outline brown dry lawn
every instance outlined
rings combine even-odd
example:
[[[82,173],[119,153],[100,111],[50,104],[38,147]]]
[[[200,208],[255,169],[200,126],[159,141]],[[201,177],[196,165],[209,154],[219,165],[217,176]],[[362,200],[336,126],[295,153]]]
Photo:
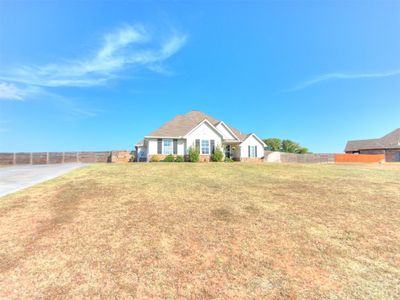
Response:
[[[92,165],[23,191],[0,199],[0,298],[78,298],[195,299],[395,299],[400,297],[400,165],[306,165],[217,163],[201,164],[155,163],[151,164],[136,164]]]

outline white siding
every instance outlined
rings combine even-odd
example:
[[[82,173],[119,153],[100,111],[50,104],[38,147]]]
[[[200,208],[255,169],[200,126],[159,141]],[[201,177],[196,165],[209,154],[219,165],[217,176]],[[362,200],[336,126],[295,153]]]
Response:
[[[188,148],[192,146],[195,146],[195,141],[196,139],[205,140],[215,140],[215,147],[220,146],[220,148],[222,144],[221,142],[221,138],[220,134],[217,133],[216,130],[206,123],[203,123],[187,137],[186,150],[188,153]]]
[[[148,153],[149,155],[153,155],[157,154],[157,139],[148,139]]]
[[[179,155],[183,155],[187,154],[185,152],[185,140],[181,139],[178,140],[177,149],[177,154]]]
[[[216,127],[220,132],[223,135],[224,139],[235,139],[235,137],[226,129],[224,125],[220,123]]]
[[[248,150],[248,146],[257,146],[257,157],[260,158],[264,156],[264,148],[263,144],[258,141],[252,134],[251,136],[246,139],[245,141],[240,144],[240,157],[244,158],[248,158],[249,156]]]

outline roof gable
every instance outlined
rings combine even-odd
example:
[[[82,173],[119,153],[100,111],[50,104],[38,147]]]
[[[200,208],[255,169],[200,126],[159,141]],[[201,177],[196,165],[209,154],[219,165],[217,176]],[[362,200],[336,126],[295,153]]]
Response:
[[[247,137],[241,142],[245,142],[248,138],[252,136],[258,141],[265,147],[266,147],[266,144],[262,141],[263,140],[259,138],[256,134],[252,133],[248,134]]]
[[[188,134],[189,132],[203,121],[206,120],[214,127],[221,122],[213,117],[206,114],[200,111],[193,110],[186,114],[177,116],[149,134],[145,137],[182,137]],[[230,129],[235,136],[240,140],[243,140],[247,135],[242,133],[238,130],[224,123],[225,126]]]
[[[184,136],[187,137],[194,132],[204,124],[208,125],[210,129],[211,129],[216,133],[223,138],[223,136],[221,132],[212,124],[211,123],[211,122],[206,119],[205,119],[197,125]]]
[[[228,126],[222,121],[220,121],[215,127],[222,133],[225,139],[240,140],[241,140],[240,138],[236,136],[236,135],[229,126]]]

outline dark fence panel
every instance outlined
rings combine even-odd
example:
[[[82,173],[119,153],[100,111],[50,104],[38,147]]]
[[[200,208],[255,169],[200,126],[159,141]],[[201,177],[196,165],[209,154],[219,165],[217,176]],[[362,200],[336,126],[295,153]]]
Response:
[[[294,163],[316,164],[321,163],[335,163],[335,155],[330,153],[303,154],[286,153],[280,152],[275,152],[265,151],[265,161],[268,162]]]
[[[32,164],[47,164],[48,160],[48,157],[47,152],[35,152],[37,153],[32,153]]]
[[[67,163],[78,162],[78,153],[76,152],[65,152],[64,155],[64,162]]]
[[[130,152],[126,150],[120,150],[116,151],[108,151],[86,152],[33,152],[5,153],[0,153],[0,165],[27,164],[50,164],[71,163],[75,162],[90,163],[99,163],[122,162],[128,162],[130,158]]]
[[[15,153],[15,164],[30,164],[31,162],[31,153],[26,153],[20,152],[22,153]]]
[[[48,163],[50,164],[54,164],[63,163],[64,152],[49,152],[48,155]]]
[[[0,153],[0,165],[10,165],[14,164],[14,153]]]

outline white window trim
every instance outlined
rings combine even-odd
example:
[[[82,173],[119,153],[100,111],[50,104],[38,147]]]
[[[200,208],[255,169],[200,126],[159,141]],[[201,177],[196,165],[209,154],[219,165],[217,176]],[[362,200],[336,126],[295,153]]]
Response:
[[[162,142],[162,151],[163,155],[166,155],[173,154],[173,140],[171,139],[163,139]],[[166,149],[168,148],[165,147],[165,143],[166,141],[170,141],[171,145],[170,146],[170,153],[166,153]]]
[[[200,140],[200,150],[202,151],[200,151],[202,155],[210,155],[210,140]],[[207,141],[208,143],[208,153],[204,153],[203,150],[203,141]]]

